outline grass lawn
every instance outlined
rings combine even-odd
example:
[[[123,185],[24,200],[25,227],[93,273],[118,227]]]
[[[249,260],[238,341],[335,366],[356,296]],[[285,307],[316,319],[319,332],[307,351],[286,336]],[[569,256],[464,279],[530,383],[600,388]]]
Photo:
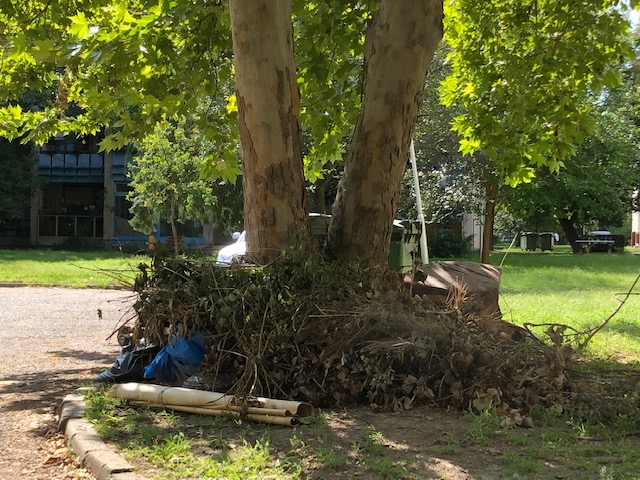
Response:
[[[147,257],[115,252],[78,252],[59,250],[17,250],[1,249],[0,254],[0,282],[63,286],[83,288],[88,286],[107,287],[116,287],[126,285],[132,285],[136,272],[137,265]]]
[[[497,252],[492,255],[492,264],[502,266],[500,306],[505,319],[518,324],[565,324],[582,331],[597,326],[614,312],[640,273],[640,255],[635,255],[633,250],[613,254],[599,253],[573,255],[567,247],[561,247],[551,252],[523,252],[518,249],[507,252]],[[600,358],[627,362],[640,361],[640,320],[637,313],[640,306],[640,285],[637,285],[632,294],[603,331],[594,337],[588,352]]]

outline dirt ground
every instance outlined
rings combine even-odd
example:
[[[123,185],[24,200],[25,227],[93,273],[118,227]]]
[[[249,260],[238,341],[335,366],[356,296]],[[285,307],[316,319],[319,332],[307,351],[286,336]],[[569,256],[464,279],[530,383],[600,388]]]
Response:
[[[222,438],[227,447],[268,442],[271,454],[281,462],[296,461],[304,466],[304,478],[320,480],[345,479],[379,480],[387,478],[468,480],[515,478],[505,476],[498,445],[482,446],[470,437],[471,420],[459,414],[431,408],[417,408],[409,412],[395,413],[375,413],[366,406],[325,413],[326,422],[290,427],[267,426],[254,423],[238,423],[232,420],[207,420],[213,418],[176,413],[171,425],[163,425],[163,437],[181,432],[191,439],[196,439],[194,454],[223,457],[225,450],[216,447]],[[136,458],[127,458],[151,479],[163,475],[162,469]],[[338,465],[320,460],[329,453]],[[216,430],[207,435],[207,426]],[[159,425],[156,417],[152,424]]]
[[[221,438],[225,446],[268,439],[272,454],[285,461],[293,455],[305,463],[304,474],[313,479],[355,478],[362,479],[403,478],[429,479],[584,478],[634,478],[624,475],[602,477],[602,470],[633,461],[640,465],[637,454],[626,455],[617,449],[618,440],[591,438],[576,441],[576,448],[590,448],[589,464],[572,459],[560,445],[573,428],[561,420],[553,439],[549,429],[513,429],[502,433],[491,431],[476,416],[434,408],[421,407],[402,413],[377,413],[365,407],[325,412],[311,423],[293,428],[268,426],[179,414],[172,425],[166,425],[165,436],[177,432],[202,440],[195,445],[198,455],[217,455]],[[24,288],[0,288],[0,319],[6,327],[0,331],[0,480],[32,479],[37,480],[89,479],[94,478],[73,460],[64,439],[56,430],[57,408],[64,396],[89,383],[100,372],[111,365],[120,352],[115,336],[106,340],[133,302],[131,293],[121,291]],[[157,467],[137,459],[128,459],[138,466],[138,472],[150,478],[161,474]],[[344,461],[337,466],[320,461],[321,452],[329,452]],[[640,452],[640,443],[637,436],[630,450]],[[385,462],[391,464],[389,469],[376,468]],[[534,454],[529,448],[534,445],[539,448]]]
[[[4,328],[0,329],[0,443],[2,450],[0,457],[0,480],[16,480],[21,479],[54,480],[88,478],[94,478],[73,461],[62,435],[57,432],[57,408],[63,398],[80,386],[89,384],[98,373],[112,365],[119,351],[116,339],[106,340],[117,322],[130,304],[131,292],[99,290],[81,290],[50,288],[21,288],[0,288],[0,321]]]
[[[521,428],[501,429],[481,421],[478,416],[436,408],[420,407],[400,413],[377,413],[365,407],[323,413],[325,420],[295,427],[278,427],[177,413],[170,416],[160,414],[147,421],[137,418],[136,422],[140,429],[148,434],[153,427],[161,427],[156,442],[163,442],[172,435],[180,433],[193,440],[192,454],[224,459],[229,451],[245,444],[254,445],[268,443],[271,457],[277,459],[281,465],[291,464],[302,465],[303,478],[315,480],[351,479],[372,480],[395,479],[499,480],[514,479],[541,480],[554,479],[637,480],[640,469],[640,441],[637,437],[624,440],[607,438],[601,435],[580,435],[564,419],[530,429]],[[150,478],[177,478],[181,480],[193,480],[207,477],[172,474],[173,469],[163,470],[166,464],[153,465],[138,458],[128,459]],[[127,438],[113,439],[117,446]]]

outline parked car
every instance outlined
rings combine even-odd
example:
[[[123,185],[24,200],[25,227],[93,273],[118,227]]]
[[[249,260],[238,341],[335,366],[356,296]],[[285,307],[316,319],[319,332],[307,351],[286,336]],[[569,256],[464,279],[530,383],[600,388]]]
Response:
[[[235,232],[232,238],[237,239],[234,243],[222,248],[218,253],[216,261],[217,264],[223,266],[228,266],[242,258],[246,252],[246,231],[240,232]]]
[[[615,251],[614,240],[612,233],[606,230],[598,230],[589,232],[587,239],[593,241],[593,243],[590,243],[588,249],[591,252],[602,252]]]

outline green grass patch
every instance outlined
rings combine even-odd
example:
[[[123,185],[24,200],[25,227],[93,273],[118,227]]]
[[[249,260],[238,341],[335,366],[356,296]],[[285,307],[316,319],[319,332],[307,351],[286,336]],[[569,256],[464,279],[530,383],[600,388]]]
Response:
[[[80,288],[91,286],[110,288],[128,285],[132,285],[137,271],[136,266],[147,257],[115,252],[98,251],[92,252],[77,252],[61,250],[12,250],[2,249],[0,253],[0,282],[46,285],[51,285]]]
[[[532,413],[535,424],[535,428],[527,429],[512,427],[504,428],[500,426],[500,415],[489,411],[473,415],[468,434],[478,445],[486,447],[494,455],[499,456],[503,463],[503,473],[509,478],[545,479],[550,478],[588,478],[637,479],[640,465],[640,452],[638,448],[637,430],[631,435],[614,425],[606,426],[602,424],[558,416],[554,411],[540,409]],[[606,478],[601,476],[602,472],[607,472]],[[482,435],[478,437],[478,431],[482,431]]]
[[[496,266],[503,262],[502,269],[500,304],[504,319],[519,324],[564,324],[580,330],[596,327],[614,312],[640,272],[640,255],[634,255],[632,251],[612,254],[600,253],[574,255],[565,250],[541,253],[517,251],[493,253],[492,262]],[[587,352],[597,358],[610,359],[627,362],[636,362],[640,360],[640,324],[636,313],[640,305],[640,289],[633,293],[603,331],[594,338]],[[537,331],[542,332],[547,327],[540,327]]]
[[[225,418],[190,415],[188,423],[184,421],[185,416],[178,418],[172,411],[128,407],[124,401],[110,397],[103,391],[89,391],[86,396],[87,407],[85,415],[94,425],[100,436],[117,447],[130,460],[147,467],[145,473],[154,472],[150,478],[158,479],[219,478],[235,480],[275,478],[280,479],[299,479],[302,467],[298,455],[276,456],[271,451],[268,429],[260,438],[253,440],[245,439],[241,431],[235,438],[222,439],[218,433],[225,425],[236,425],[233,421]]]

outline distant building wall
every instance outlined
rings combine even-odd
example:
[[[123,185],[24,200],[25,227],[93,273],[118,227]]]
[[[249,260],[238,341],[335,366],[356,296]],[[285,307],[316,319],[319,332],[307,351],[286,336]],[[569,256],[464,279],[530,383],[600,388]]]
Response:
[[[640,246],[640,212],[632,212],[632,222],[631,235],[629,241],[629,246]]]
[[[481,217],[474,213],[464,213],[462,223],[462,234],[464,238],[471,237],[471,245],[473,250],[482,250],[482,245],[483,233],[482,235],[483,226]]]
[[[33,197],[29,208],[25,210],[25,219],[18,235],[8,228],[0,232],[0,244],[14,246],[56,246],[78,242],[83,245],[111,247],[128,243],[143,244],[148,236],[136,231],[129,224],[131,203],[127,197],[130,190],[127,168],[131,160],[121,151],[107,153],[99,152],[98,144],[101,138],[93,137],[78,139],[58,135],[38,149],[37,173],[45,182]],[[179,226],[179,234],[183,240],[184,245],[193,248],[206,248],[224,242],[226,237],[221,232],[210,225],[201,226],[198,222],[191,221]],[[156,236],[158,241],[167,242],[170,234],[165,222],[158,222]]]

